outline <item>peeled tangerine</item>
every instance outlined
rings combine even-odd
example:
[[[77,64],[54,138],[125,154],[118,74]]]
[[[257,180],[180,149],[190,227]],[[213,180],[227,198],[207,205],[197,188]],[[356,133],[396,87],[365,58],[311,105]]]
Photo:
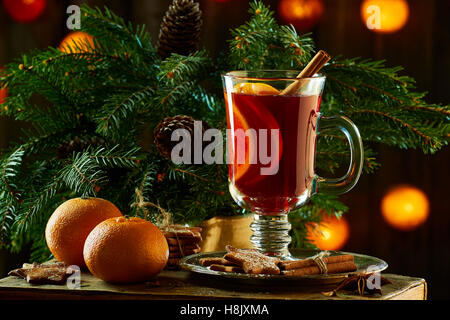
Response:
[[[252,95],[275,95],[279,94],[279,90],[267,84],[263,83],[240,83],[235,85],[234,89],[236,93]]]
[[[131,283],[145,281],[157,275],[165,267],[168,260],[169,250],[166,239],[160,230],[150,222],[140,218],[134,217],[129,218],[123,217],[107,219],[95,227],[89,235],[86,240],[83,253],[85,262],[90,272],[95,276],[105,281],[115,283]]]

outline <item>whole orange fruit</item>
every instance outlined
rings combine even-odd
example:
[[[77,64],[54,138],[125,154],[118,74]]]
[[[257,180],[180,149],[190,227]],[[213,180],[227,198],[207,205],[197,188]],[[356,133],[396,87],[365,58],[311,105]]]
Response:
[[[109,218],[122,216],[122,214],[116,206],[107,200],[99,198],[74,198],[63,203],[54,211],[47,224],[45,234],[47,245],[54,257],[59,261],[64,262],[70,265],[77,265],[81,267],[85,266],[83,255],[84,242],[89,234],[97,224]]]
[[[101,223],[94,228],[87,238],[84,247],[84,256],[85,262],[88,268],[93,275],[107,282],[120,283],[130,283],[148,280],[158,274],[165,266],[168,260],[169,250],[167,242],[161,231],[152,223],[143,219],[135,217],[130,218],[120,217],[106,220]]]

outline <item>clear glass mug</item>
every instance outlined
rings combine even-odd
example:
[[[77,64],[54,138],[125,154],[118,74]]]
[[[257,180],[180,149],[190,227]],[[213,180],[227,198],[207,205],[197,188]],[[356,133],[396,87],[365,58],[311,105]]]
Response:
[[[297,79],[298,71],[263,71],[232,71],[222,76],[227,112],[227,149],[229,168],[229,190],[234,200],[242,207],[254,213],[254,220],[251,226],[253,233],[251,241],[255,248],[267,254],[286,258],[290,257],[288,246],[291,241],[289,234],[291,226],[288,220],[288,213],[304,205],[314,193],[321,192],[335,194],[342,194],[352,189],[359,179],[363,165],[363,145],[358,129],[349,119],[343,116],[325,117],[320,114],[320,104],[326,78],[320,74],[309,78]],[[339,178],[330,179],[321,177],[315,174],[316,136],[323,131],[337,128],[344,133],[349,143],[351,160],[347,173]],[[297,90],[287,96],[280,93],[295,81]]]

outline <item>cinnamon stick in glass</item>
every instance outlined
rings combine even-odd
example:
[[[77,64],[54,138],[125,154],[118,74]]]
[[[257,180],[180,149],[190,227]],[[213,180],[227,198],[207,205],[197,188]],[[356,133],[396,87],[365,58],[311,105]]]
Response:
[[[328,53],[322,50],[320,50],[300,73],[297,77],[297,79],[308,78],[313,76],[331,59]],[[299,81],[295,81],[282,91],[281,91],[280,95],[291,95],[296,93],[300,89],[302,85],[302,80],[297,80]]]

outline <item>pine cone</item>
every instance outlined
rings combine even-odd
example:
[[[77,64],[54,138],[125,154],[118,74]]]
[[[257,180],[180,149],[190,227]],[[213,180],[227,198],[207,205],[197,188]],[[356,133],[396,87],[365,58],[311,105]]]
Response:
[[[171,55],[169,54],[175,53],[183,55],[188,55],[198,50],[202,23],[202,13],[197,2],[190,0],[174,0],[172,4],[169,8],[162,22],[160,31],[158,53],[163,59]]]
[[[168,159],[171,159],[171,154],[173,147],[181,141],[191,141],[191,163],[194,163],[194,143],[193,139],[194,135],[194,121],[195,121],[192,117],[183,115],[177,115],[179,116],[169,117],[160,122],[155,130],[154,135],[154,142],[158,150],[162,155]],[[188,136],[184,137],[183,140],[177,141],[171,141],[172,133],[178,129],[185,129],[189,132]],[[208,124],[202,120],[202,134],[209,128]]]

